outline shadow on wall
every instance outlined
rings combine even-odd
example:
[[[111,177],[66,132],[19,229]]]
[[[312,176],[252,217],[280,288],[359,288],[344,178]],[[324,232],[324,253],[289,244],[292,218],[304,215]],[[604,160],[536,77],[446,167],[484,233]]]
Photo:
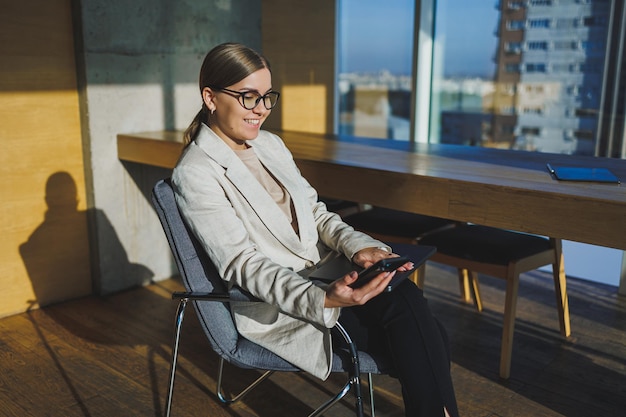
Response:
[[[48,178],[45,189],[45,199],[47,206],[43,221],[19,248],[20,253],[30,279],[36,300],[30,301],[31,308],[36,305],[42,306],[91,294],[94,287],[94,277],[90,256],[90,238],[88,228],[88,216],[95,216],[91,219],[97,222],[100,241],[107,242],[107,253],[101,256],[107,256],[110,262],[114,262],[129,282],[129,286],[140,285],[149,281],[154,274],[145,266],[129,262],[127,255],[114,229],[103,212],[96,209],[85,211],[78,210],[77,188],[73,177],[66,172],[56,172]]]

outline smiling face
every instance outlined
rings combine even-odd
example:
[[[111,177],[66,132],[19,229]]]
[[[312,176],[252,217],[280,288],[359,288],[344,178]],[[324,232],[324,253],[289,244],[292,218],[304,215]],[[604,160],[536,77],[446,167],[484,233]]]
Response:
[[[263,123],[271,112],[264,105],[262,100],[251,110],[246,109],[240,104],[238,95],[205,87],[201,93],[206,106],[212,114],[209,119],[211,129],[233,149],[245,149],[247,140],[252,140],[256,138]],[[225,88],[239,92],[254,91],[264,95],[271,90],[271,73],[266,67],[255,72],[238,82]]]

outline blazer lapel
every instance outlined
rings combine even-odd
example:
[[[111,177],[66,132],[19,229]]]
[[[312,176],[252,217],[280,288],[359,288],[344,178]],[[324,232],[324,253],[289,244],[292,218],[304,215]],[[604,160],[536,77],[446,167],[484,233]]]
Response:
[[[250,204],[261,220],[275,237],[294,253],[304,257],[306,251],[300,239],[283,213],[268,193],[233,151],[213,132],[207,127],[203,126],[201,133],[196,140],[198,144],[208,156],[225,168],[225,175]],[[280,169],[271,172],[287,189],[291,193],[290,189],[285,185],[283,176],[276,175]],[[296,205],[296,215],[299,217],[298,209]]]

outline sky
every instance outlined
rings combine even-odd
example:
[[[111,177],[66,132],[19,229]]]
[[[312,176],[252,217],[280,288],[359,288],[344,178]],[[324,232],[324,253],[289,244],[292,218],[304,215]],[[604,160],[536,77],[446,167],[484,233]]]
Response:
[[[396,74],[410,74],[413,42],[413,25],[415,0],[340,0],[340,72],[375,72],[384,68]],[[497,42],[496,34],[498,14],[494,0],[437,0],[436,39],[443,48],[444,76],[460,75],[481,76],[489,78],[493,76],[493,58]]]
[[[414,0],[389,0],[385,1],[375,0],[340,0],[340,24],[341,72],[366,72],[377,71],[384,67],[394,73],[409,74],[411,69],[411,59]]]

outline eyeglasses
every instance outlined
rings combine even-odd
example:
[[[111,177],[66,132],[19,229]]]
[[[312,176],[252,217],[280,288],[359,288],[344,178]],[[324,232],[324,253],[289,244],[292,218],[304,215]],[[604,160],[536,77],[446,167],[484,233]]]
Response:
[[[280,95],[280,93],[276,91],[268,91],[265,95],[261,95],[255,90],[244,91],[242,92],[219,87],[209,86],[209,87],[220,91],[225,92],[237,97],[240,104],[247,110],[254,110],[261,100],[266,109],[269,110],[276,106]]]

